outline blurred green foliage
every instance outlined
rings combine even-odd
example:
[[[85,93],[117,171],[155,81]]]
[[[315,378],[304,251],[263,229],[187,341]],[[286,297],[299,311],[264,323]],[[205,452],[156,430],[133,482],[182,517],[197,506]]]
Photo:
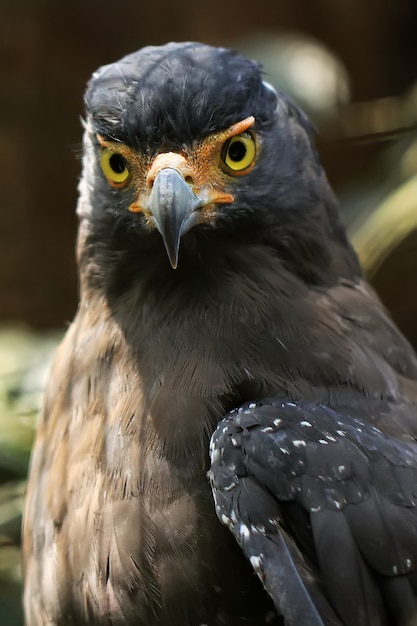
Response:
[[[21,602],[21,567],[20,550],[22,511],[25,489],[25,482],[35,428],[36,418],[41,403],[42,391],[55,348],[60,338],[60,333],[38,335],[26,329],[8,326],[0,329],[0,624],[6,626],[20,626],[23,622]]]

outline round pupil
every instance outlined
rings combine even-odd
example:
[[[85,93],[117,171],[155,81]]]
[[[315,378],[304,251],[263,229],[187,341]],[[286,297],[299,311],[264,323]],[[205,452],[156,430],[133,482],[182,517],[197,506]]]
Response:
[[[234,141],[229,147],[228,154],[229,158],[233,161],[238,162],[244,159],[246,152],[246,148],[245,144],[241,141]]]
[[[113,154],[109,159],[109,163],[111,168],[115,173],[120,174],[125,170],[125,163],[123,157],[117,154]]]

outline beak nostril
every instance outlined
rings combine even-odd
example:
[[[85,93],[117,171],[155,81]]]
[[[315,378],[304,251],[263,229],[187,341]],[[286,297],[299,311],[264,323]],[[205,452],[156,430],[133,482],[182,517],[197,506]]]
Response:
[[[147,176],[146,181],[149,191],[151,191],[154,185],[157,176],[159,172],[157,172],[156,175],[152,174]],[[185,175],[181,174],[180,170],[178,170],[179,172],[183,177],[188,186],[193,187],[195,183],[194,181],[194,177],[190,174]]]
[[[149,189],[151,190],[153,187],[155,181],[155,177],[153,176],[148,176],[147,179],[147,184]]]

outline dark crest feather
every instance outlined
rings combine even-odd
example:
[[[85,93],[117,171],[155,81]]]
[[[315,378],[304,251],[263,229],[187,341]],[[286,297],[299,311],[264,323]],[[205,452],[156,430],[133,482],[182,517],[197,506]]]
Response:
[[[244,58],[234,51],[196,43],[180,44],[172,43],[162,47],[148,47],[125,57],[118,62],[101,68],[93,76],[86,92],[86,109],[92,114],[99,132],[138,147],[145,146],[152,149],[165,143],[174,147],[188,144],[211,133],[225,128],[245,117],[255,115],[257,128],[267,127],[277,106],[277,95],[264,85],[259,65],[255,62]]]

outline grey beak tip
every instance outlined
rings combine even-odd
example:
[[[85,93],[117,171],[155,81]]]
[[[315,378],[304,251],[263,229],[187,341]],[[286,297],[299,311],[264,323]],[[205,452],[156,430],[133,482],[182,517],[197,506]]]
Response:
[[[175,255],[175,256],[169,253],[169,252],[167,249],[168,258],[171,266],[173,270],[177,269],[178,263],[178,249],[177,251]]]

